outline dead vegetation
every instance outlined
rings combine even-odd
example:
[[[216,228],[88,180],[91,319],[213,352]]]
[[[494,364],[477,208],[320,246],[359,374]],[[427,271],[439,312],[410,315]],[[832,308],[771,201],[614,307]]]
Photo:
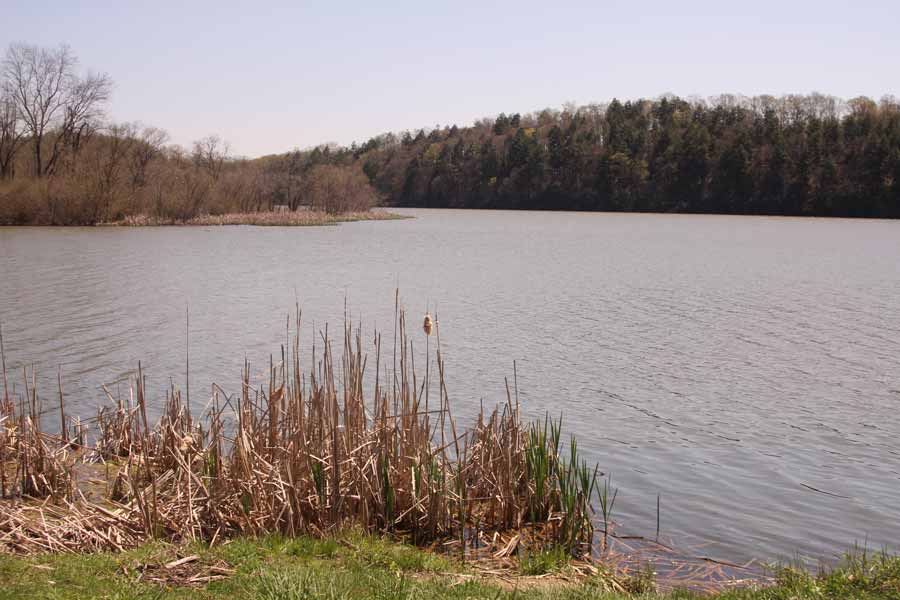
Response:
[[[322,210],[298,210],[296,211],[282,211],[234,212],[223,214],[205,214],[182,220],[149,216],[143,214],[128,216],[114,222],[101,224],[113,226],[167,226],[176,225],[199,226],[248,225],[259,226],[318,226],[366,220],[392,220],[406,218],[384,210],[368,210],[356,212],[332,213]]]
[[[234,575],[237,571],[221,559],[212,563],[196,554],[190,554],[162,564],[149,563],[137,565],[134,570],[137,574],[135,582],[147,582],[162,586],[173,586],[200,587],[212,582],[222,580]]]
[[[295,318],[293,342],[269,368],[266,385],[251,384],[249,363],[242,372],[240,393],[230,397],[214,384],[205,411],[197,416],[174,386],[166,394],[161,418],[153,425],[148,418],[149,400],[140,364],[127,399],[108,397],[95,420],[91,441],[78,421],[70,418],[57,436],[42,430],[42,399],[26,371],[25,394],[5,391],[0,416],[0,447],[4,468],[0,522],[0,551],[23,554],[52,551],[122,550],[152,539],[216,543],[240,535],[327,536],[351,529],[390,534],[420,544],[491,547],[498,558],[514,553],[523,538],[535,545],[561,547],[571,556],[589,555],[593,533],[591,501],[597,493],[597,470],[582,462],[573,439],[568,452],[561,452],[559,424],[549,421],[523,426],[516,388],[507,386],[507,402],[488,413],[482,410],[469,428],[458,428],[449,401],[437,322],[435,352],[423,380],[415,370],[414,348],[403,311],[397,309],[391,365],[383,361],[381,335],[374,334],[374,374],[363,381],[369,367],[360,331],[346,322],[341,333],[339,362],[335,360],[334,341],[327,327],[310,356],[312,368],[304,375],[299,344],[300,314]]]

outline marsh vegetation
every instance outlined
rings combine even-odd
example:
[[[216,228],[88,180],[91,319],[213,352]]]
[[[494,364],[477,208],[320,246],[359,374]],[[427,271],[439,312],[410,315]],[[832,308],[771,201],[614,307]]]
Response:
[[[0,516],[0,548],[8,552],[125,550],[150,540],[219,542],[241,535],[331,536],[350,529],[396,536],[416,544],[454,543],[462,554],[470,547],[510,556],[522,546],[536,552],[552,546],[572,557],[590,556],[594,539],[593,503],[599,495],[598,468],[585,463],[573,438],[566,444],[559,421],[548,418],[530,426],[523,424],[515,381],[507,387],[507,403],[489,411],[482,410],[470,427],[458,427],[451,408],[436,323],[433,349],[426,336],[424,377],[414,368],[418,350],[407,331],[405,313],[398,308],[390,364],[383,357],[380,333],[374,335],[374,365],[366,358],[361,331],[346,323],[338,338],[340,360],[335,362],[334,341],[327,326],[309,358],[313,366],[306,374],[301,367],[299,310],[292,345],[270,364],[266,382],[256,387],[246,364],[241,379],[241,392],[230,397],[214,384],[204,414],[193,414],[187,397],[173,386],[165,396],[162,418],[154,425],[148,421],[148,399],[142,367],[138,366],[128,398],[116,397],[107,390],[107,402],[90,422],[66,414],[62,385],[53,404],[58,425],[52,434],[46,432],[45,403],[35,384],[34,372],[24,372],[21,388],[6,377],[0,424],[3,510]],[[368,367],[374,371],[374,387],[363,382]]]

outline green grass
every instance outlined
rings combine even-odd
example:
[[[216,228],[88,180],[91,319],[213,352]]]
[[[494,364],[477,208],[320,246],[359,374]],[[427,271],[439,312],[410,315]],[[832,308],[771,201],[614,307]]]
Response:
[[[119,600],[197,598],[209,600],[242,599],[280,600],[347,599],[469,599],[574,600],[593,598],[619,600],[626,598],[685,600],[696,597],[684,591],[660,596],[646,590],[653,587],[650,573],[626,584],[634,596],[613,593],[602,573],[575,586],[552,580],[540,586],[499,586],[494,582],[477,577],[453,559],[386,540],[354,534],[338,540],[290,539],[275,537],[239,540],[211,549],[198,545],[177,548],[166,544],[151,544],[120,554],[70,555],[60,554],[26,558],[0,556],[0,599],[39,598],[53,600],[96,599]],[[900,599],[900,558],[857,551],[850,554],[839,569],[816,576],[790,567],[778,570],[778,585],[766,589],[733,591],[718,597],[723,600],[856,599],[865,600]],[[189,554],[198,554],[200,567],[226,563],[235,571],[234,576],[199,587],[166,586],[138,579],[141,565],[159,565]],[[535,554],[525,572],[549,572],[562,567],[553,552]]]
[[[569,555],[563,547],[557,546],[541,549],[534,551],[523,550],[518,559],[520,572],[525,575],[540,575],[557,572],[563,569],[569,562]]]

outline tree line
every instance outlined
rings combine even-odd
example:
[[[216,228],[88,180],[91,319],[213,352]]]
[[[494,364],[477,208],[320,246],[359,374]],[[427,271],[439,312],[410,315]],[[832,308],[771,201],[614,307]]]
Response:
[[[359,165],[388,203],[398,206],[609,211],[627,211],[873,217],[900,218],[900,103],[890,96],[876,102],[864,96],[847,101],[815,93],[808,95],[742,97],[727,94],[707,100],[666,96],[651,100],[621,101],[520,114],[502,114],[467,127],[454,126],[379,135],[358,146],[325,148],[280,157],[284,161]]]
[[[379,198],[358,165],[319,164],[296,172],[284,167],[284,160],[255,161],[232,156],[228,144],[215,134],[197,141],[188,149],[172,144],[165,130],[133,123],[110,123],[105,112],[114,85],[109,75],[80,71],[77,58],[69,47],[47,48],[15,43],[8,48],[0,66],[0,224],[92,224],[118,221],[130,216],[146,216],[160,222],[182,222],[201,215],[267,211],[283,207],[295,210],[302,206],[331,213],[368,210]]]
[[[900,218],[900,105],[894,97],[841,99],[821,94],[749,97],[726,95],[705,99],[670,96],[500,115],[463,127],[457,125],[378,135],[361,144],[316,147],[251,160],[232,156],[225,141],[213,134],[184,148],[170,144],[166,131],[133,123],[109,123],[104,110],[113,89],[108,75],[79,71],[77,58],[68,47],[51,49],[16,43],[7,49],[0,72],[0,223],[92,224],[140,214],[174,222],[200,215],[311,207],[330,212],[365,210],[380,201],[394,206],[717,213]]]

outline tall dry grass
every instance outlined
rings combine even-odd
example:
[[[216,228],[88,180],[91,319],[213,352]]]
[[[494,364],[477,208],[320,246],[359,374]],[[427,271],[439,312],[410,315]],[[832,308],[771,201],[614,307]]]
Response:
[[[0,432],[9,481],[3,483],[7,506],[0,518],[0,549],[16,552],[44,551],[48,544],[72,550],[127,547],[147,538],[202,540],[213,543],[238,534],[326,535],[351,528],[397,534],[422,544],[444,539],[476,544],[497,532],[528,531],[528,536],[583,554],[593,539],[591,502],[596,495],[597,470],[583,463],[573,439],[567,454],[560,449],[560,423],[551,421],[523,426],[516,386],[507,386],[507,402],[486,413],[483,408],[469,428],[460,428],[451,409],[437,324],[435,350],[423,380],[416,372],[414,346],[402,309],[397,311],[391,364],[383,359],[381,334],[374,337],[374,365],[367,359],[360,330],[346,323],[336,341],[327,326],[307,360],[313,365],[306,373],[301,367],[299,310],[295,320],[293,341],[269,367],[267,381],[258,387],[251,380],[249,363],[243,368],[240,393],[229,396],[214,384],[206,411],[196,417],[178,389],[167,391],[162,417],[153,425],[148,419],[149,400],[140,365],[127,401],[107,393],[109,402],[97,415],[93,442],[86,446],[79,430],[52,437],[40,429],[40,401],[32,379],[23,400],[4,402]],[[101,498],[88,499],[78,484],[80,470],[104,464],[108,480]],[[367,370],[374,369],[374,387],[365,384]],[[67,520],[63,506],[79,517]],[[39,506],[25,497],[50,502]],[[513,552],[515,542],[498,551]]]
[[[255,226],[321,226],[365,220],[393,220],[406,218],[400,215],[383,210],[375,210],[361,212],[332,213],[316,210],[302,210],[281,212],[271,211],[199,215],[185,220],[138,215],[129,216],[117,221],[103,224],[113,226],[173,226],[177,225],[198,226],[250,225]]]

